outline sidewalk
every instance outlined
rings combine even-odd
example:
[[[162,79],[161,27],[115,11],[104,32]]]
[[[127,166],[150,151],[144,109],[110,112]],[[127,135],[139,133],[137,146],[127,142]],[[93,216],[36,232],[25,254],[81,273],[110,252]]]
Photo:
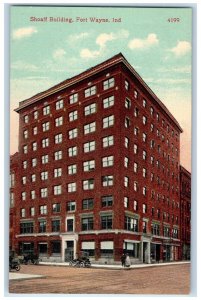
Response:
[[[31,279],[40,278],[44,278],[47,276],[41,275],[27,274],[19,273],[9,272],[9,280],[20,280]]]

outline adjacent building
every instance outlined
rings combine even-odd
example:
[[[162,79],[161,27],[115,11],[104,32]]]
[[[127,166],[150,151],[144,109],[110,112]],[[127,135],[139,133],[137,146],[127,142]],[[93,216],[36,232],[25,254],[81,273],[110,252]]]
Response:
[[[145,262],[179,260],[181,255],[180,184],[180,134],[182,130],[177,121],[129,63],[121,53],[98,65],[49,89],[21,102],[16,110],[19,115],[19,139],[17,195],[15,199],[16,216],[14,249],[19,253],[36,252],[44,260],[66,261],[84,251],[93,259],[100,262],[119,261],[123,252],[128,252],[133,262]]]
[[[182,259],[188,260],[190,259],[191,247],[191,195],[191,175],[184,167],[180,166],[180,205],[181,211],[180,215],[181,223],[180,228],[181,226],[181,241]]]

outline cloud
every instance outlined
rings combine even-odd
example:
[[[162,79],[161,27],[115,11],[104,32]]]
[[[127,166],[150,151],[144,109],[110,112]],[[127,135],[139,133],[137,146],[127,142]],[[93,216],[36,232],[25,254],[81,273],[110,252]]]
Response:
[[[106,44],[111,41],[119,39],[124,39],[128,37],[129,36],[129,32],[127,30],[123,30],[123,29],[118,32],[104,33],[99,34],[96,39],[96,43],[99,47],[99,49],[97,50],[91,50],[87,48],[82,49],[80,52],[80,57],[83,58],[88,59],[92,59],[101,56],[105,53],[106,48]]]
[[[15,62],[11,65],[11,69],[19,70],[34,71],[38,71],[39,68],[36,65],[28,63],[21,61],[17,61]]]
[[[60,48],[56,50],[55,50],[53,54],[53,58],[56,59],[61,59],[65,56],[66,52],[64,49]]]
[[[158,72],[165,73],[181,73],[190,74],[191,72],[191,66],[185,65],[187,66],[181,67],[165,68],[160,68],[159,67]]]
[[[178,41],[177,45],[168,51],[174,52],[173,53],[177,56],[181,56],[185,55],[189,52],[191,51],[191,44],[189,42],[185,41]]]
[[[128,46],[131,50],[136,49],[143,49],[148,48],[152,46],[158,45],[159,41],[156,34],[154,33],[150,33],[147,37],[146,39],[139,39],[135,38],[129,41]]]
[[[36,28],[34,27],[22,27],[24,28],[19,28],[13,31],[12,35],[13,37],[13,39],[21,39],[26,37],[30,37],[33,34],[38,32]]]
[[[70,43],[73,42],[85,39],[86,38],[90,35],[88,32],[84,32],[77,34],[73,34],[68,37],[68,40]]]

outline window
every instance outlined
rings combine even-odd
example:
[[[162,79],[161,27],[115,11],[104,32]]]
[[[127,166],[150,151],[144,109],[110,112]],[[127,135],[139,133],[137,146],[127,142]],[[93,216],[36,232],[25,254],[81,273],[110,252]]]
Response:
[[[22,192],[21,194],[21,198],[24,202],[26,199],[26,192]]]
[[[22,222],[24,223],[20,223],[20,233],[22,234],[26,234],[33,233],[33,222]]]
[[[146,125],[147,121],[147,117],[145,116],[143,116],[143,124]]]
[[[50,106],[49,105],[43,108],[43,115],[47,115],[50,114]]]
[[[30,210],[30,215],[33,216],[35,215],[35,207],[31,207]]]
[[[112,220],[112,216],[111,215],[107,215],[105,216],[101,216],[101,229],[112,229],[112,222],[113,224]]]
[[[157,224],[153,223],[155,224],[151,224],[151,232],[154,236],[155,235],[159,236],[160,234],[160,226],[161,225]]]
[[[114,138],[112,135],[110,136],[105,137],[102,139],[103,145],[104,148],[114,145]]]
[[[143,160],[146,160],[147,154],[147,153],[144,149],[143,151]]]
[[[69,193],[76,192],[76,182],[71,182],[73,183],[69,183],[68,186],[68,191]]]
[[[57,101],[55,106],[56,108],[56,110],[62,109],[63,107],[63,100],[58,100],[60,101]]]
[[[84,180],[83,183],[83,190],[90,190],[94,189],[94,179],[87,179],[89,180]]]
[[[127,208],[128,208],[129,204],[129,198],[128,197],[124,197],[124,207]]]
[[[163,233],[164,237],[170,237],[170,228],[165,226],[163,228]]]
[[[101,199],[102,207],[109,207],[113,205],[113,196],[112,195],[108,195],[106,196],[102,196]]]
[[[42,205],[38,208],[40,209],[40,214],[42,215],[47,214],[47,205]]]
[[[49,130],[50,128],[50,122],[46,122],[42,124],[42,131],[45,132]]]
[[[62,116],[55,119],[55,126],[58,127],[62,125],[63,125],[63,117]]]
[[[77,155],[77,146],[73,146],[73,147],[68,148],[68,153],[69,157],[73,157]]]
[[[77,137],[78,135],[78,130],[79,129],[75,128],[71,130],[70,129],[68,133],[69,139],[73,139]]]
[[[147,190],[147,188],[145,187],[143,187],[143,194],[145,197]]]
[[[125,89],[128,90],[129,90],[129,83],[126,79],[125,81]]]
[[[85,90],[85,98],[96,94],[96,86],[93,86]]]
[[[22,208],[21,211],[21,217],[25,217],[26,215],[26,213],[25,208]]]
[[[62,168],[58,168],[54,169],[54,178],[61,177],[62,175]]]
[[[37,150],[37,142],[33,142],[32,145],[32,150],[35,151]]]
[[[134,217],[125,216],[125,222],[124,226],[125,230],[136,232],[138,232],[138,219],[132,218]]]
[[[102,176],[102,186],[105,187],[109,186],[113,186],[113,176],[112,175],[108,175],[106,176]]]
[[[106,157],[103,157],[102,160],[102,167],[106,167],[113,166],[114,162],[114,156],[110,156]]]
[[[59,203],[56,203],[52,204],[52,212],[55,213],[62,211],[61,210],[61,204]]]
[[[128,148],[129,146],[129,138],[125,137],[124,142],[125,147]]]
[[[143,142],[146,142],[147,136],[147,134],[145,133],[143,133]]]
[[[124,122],[125,128],[129,128],[130,124],[130,119],[127,117],[125,117],[125,121]]]
[[[151,181],[154,181],[154,174],[152,172],[150,176],[151,176]]]
[[[72,175],[77,173],[77,165],[75,164],[71,165],[69,165],[68,168],[68,174],[71,175]]]
[[[138,201],[136,200],[134,200],[134,211],[137,211],[138,209]]]
[[[85,231],[89,230],[93,230],[93,228],[94,222],[93,217],[89,217],[87,218],[82,218],[82,230]]]
[[[129,179],[126,175],[124,178],[124,186],[127,187],[128,187],[129,183]]]
[[[24,146],[23,147],[23,153],[26,154],[28,153],[28,146],[26,145]]]
[[[138,184],[135,180],[134,185],[134,191],[138,191]]]
[[[128,168],[129,162],[129,161],[128,157],[124,157],[124,167],[127,168]]]
[[[160,114],[156,113],[156,118],[158,122],[159,120],[159,115]]]
[[[144,203],[142,209],[143,207],[143,213],[147,213],[147,205],[145,204]]]
[[[78,119],[78,111],[76,110],[69,113],[69,122],[70,122],[74,121]]]
[[[130,109],[131,105],[131,103],[130,99],[126,98],[125,101],[125,108]]]
[[[103,108],[107,108],[113,106],[114,104],[114,96],[109,96],[111,97],[104,98],[103,101]]]
[[[14,205],[14,193],[12,192],[10,192],[10,207],[13,207]]]
[[[68,218],[67,221],[67,231],[69,232],[73,232],[74,226],[73,227],[74,223],[74,219],[72,218]]]
[[[96,103],[93,103],[89,105],[84,108],[84,114],[85,116],[90,115],[96,112]]]
[[[33,116],[35,120],[38,119],[38,111],[34,111],[33,114]]]
[[[136,144],[134,144],[134,154],[137,154],[138,152],[138,145]]]
[[[77,102],[78,100],[78,93],[76,93],[72,94],[69,98],[69,103],[72,104]]]
[[[44,138],[46,139],[42,139],[42,148],[45,148],[49,146],[49,138]]]
[[[103,119],[103,128],[107,128],[114,125],[114,115],[110,115],[112,116],[109,116]]]
[[[142,172],[143,170],[142,174],[143,172],[143,176],[145,179],[147,172],[146,168],[143,168]]]
[[[150,143],[150,148],[153,149],[155,145],[155,141],[153,140],[151,140]]]
[[[136,106],[134,109],[134,116],[137,117],[139,116],[139,110]]]
[[[146,108],[147,102],[144,98],[143,101],[143,107]]]
[[[178,239],[178,229],[177,228],[173,228],[172,233],[172,237]]]
[[[143,221],[142,226],[143,224],[142,228],[143,227],[142,231],[144,232],[142,233],[147,233],[147,221]]]
[[[33,135],[37,135],[38,129],[37,127],[33,127]]]
[[[27,161],[23,161],[23,169],[26,169],[27,167]]]
[[[30,194],[31,192],[31,198],[33,201],[36,197],[36,193],[35,190],[31,190]]]
[[[28,137],[28,130],[24,130],[23,133],[24,139],[27,139]]]
[[[152,155],[150,159],[151,160],[151,164],[154,164],[154,157]]]
[[[150,131],[153,132],[154,130],[154,126],[151,122],[150,127]]]
[[[96,130],[96,122],[94,122],[84,125],[84,133],[85,135],[91,133],[91,132],[95,132]]]
[[[60,185],[55,186],[53,187],[54,191],[54,195],[58,195],[62,194],[62,186]]]
[[[63,143],[62,142],[62,133],[55,135],[54,139],[55,137],[55,144]]]
[[[83,199],[82,202],[82,209],[84,210],[93,209],[94,205],[94,199],[92,198],[88,198],[90,199]]]
[[[28,123],[29,121],[29,117],[30,116],[26,115],[24,117],[24,123]]]
[[[42,164],[47,164],[48,162],[48,155],[43,155],[42,158]]]
[[[34,182],[36,181],[36,174],[32,174],[31,177],[31,181]]]
[[[153,107],[150,107],[150,113],[153,118],[154,111]]]
[[[114,87],[115,83],[115,81],[113,77],[111,78],[110,78],[104,81],[103,84],[103,90],[106,90],[112,87]]]
[[[26,183],[26,176],[23,176],[22,179],[22,184],[25,185]],[[13,186],[12,184],[11,186]]]
[[[135,161],[134,163],[134,173],[137,173],[138,167],[138,165]]]
[[[76,205],[75,201],[70,201],[68,202],[67,203],[67,210],[68,212],[71,211],[69,212],[74,211],[76,210]]]
[[[38,159],[34,158],[32,160],[32,167],[35,167],[37,164],[37,160]]]
[[[87,153],[95,150],[95,141],[90,141],[92,142],[88,142],[84,144],[84,153]]]
[[[138,97],[138,93],[135,89],[134,91],[134,98],[137,99]]]
[[[83,168],[84,172],[86,172],[91,171],[95,169],[95,160],[89,160],[91,161],[87,161],[83,162]]]
[[[52,223],[52,232],[59,232],[60,230],[60,220],[53,220]]]
[[[134,134],[136,137],[139,133],[139,128],[135,127],[134,128]]]
[[[48,195],[48,189],[46,188],[42,188],[40,189],[41,197],[42,198],[46,198]]]

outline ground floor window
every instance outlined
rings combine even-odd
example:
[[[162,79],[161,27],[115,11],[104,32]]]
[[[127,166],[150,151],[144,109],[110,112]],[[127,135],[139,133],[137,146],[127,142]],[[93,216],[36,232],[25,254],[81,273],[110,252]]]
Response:
[[[114,242],[112,241],[101,241],[100,246],[101,249],[100,250],[101,257],[108,258],[113,258],[114,250]]]
[[[47,253],[47,248],[48,250],[47,243],[39,243],[38,247],[39,253],[39,254],[46,255]]]
[[[139,253],[140,243],[126,242],[124,242],[124,252],[129,254],[129,256],[135,258],[139,258]]]
[[[32,242],[20,242],[19,245],[19,253],[22,254],[29,254],[34,253],[34,243]]]
[[[84,255],[85,256],[94,257],[95,255],[95,242],[93,241],[83,241],[81,244],[81,250]]]
[[[52,241],[51,244],[51,250],[52,254],[60,254],[61,252],[61,242],[59,241]]]

